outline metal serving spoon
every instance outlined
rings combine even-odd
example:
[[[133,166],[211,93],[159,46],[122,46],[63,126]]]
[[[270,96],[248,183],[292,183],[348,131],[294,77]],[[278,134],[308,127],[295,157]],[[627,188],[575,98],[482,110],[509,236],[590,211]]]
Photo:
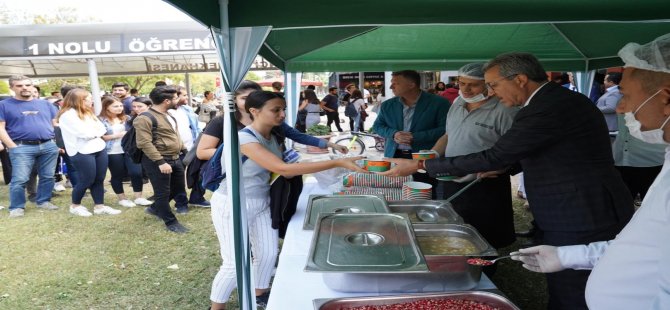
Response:
[[[480,266],[488,266],[492,265],[499,260],[506,258],[510,258],[513,256],[527,256],[528,254],[521,253],[517,252],[511,252],[510,255],[498,257],[492,260],[488,260],[480,258],[471,258],[467,259],[467,263],[471,265]]]

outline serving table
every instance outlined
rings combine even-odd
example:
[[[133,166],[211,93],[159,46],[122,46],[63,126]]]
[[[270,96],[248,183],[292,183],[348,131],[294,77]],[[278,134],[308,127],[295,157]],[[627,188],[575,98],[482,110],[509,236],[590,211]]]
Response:
[[[297,211],[290,221],[279,257],[278,264],[272,287],[267,310],[314,310],[313,302],[314,299],[364,296],[396,295],[399,293],[346,293],[333,290],[327,287],[324,282],[322,273],[304,271],[313,234],[313,230],[303,230],[303,223],[309,195],[316,194],[333,194],[326,188],[320,187],[314,178],[310,177],[306,179],[297,207]],[[497,289],[486,275],[482,273],[480,282],[473,290],[486,290]],[[373,290],[379,285],[371,280],[367,285]]]

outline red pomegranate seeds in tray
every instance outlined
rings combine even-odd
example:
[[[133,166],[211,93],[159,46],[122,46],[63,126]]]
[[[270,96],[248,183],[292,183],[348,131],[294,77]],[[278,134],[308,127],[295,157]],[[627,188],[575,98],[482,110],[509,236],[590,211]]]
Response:
[[[500,308],[490,306],[480,302],[460,299],[425,299],[416,301],[404,303],[400,303],[388,305],[381,305],[361,306],[341,308],[343,310],[496,310]]]

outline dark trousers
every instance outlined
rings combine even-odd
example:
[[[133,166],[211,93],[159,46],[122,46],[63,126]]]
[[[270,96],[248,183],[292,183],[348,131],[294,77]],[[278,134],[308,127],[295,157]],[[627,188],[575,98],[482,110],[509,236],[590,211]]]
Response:
[[[432,198],[433,200],[437,199],[437,191],[438,183],[437,179],[431,177],[426,173],[416,173],[412,175],[414,181],[426,183],[432,185]],[[412,159],[412,150],[396,150],[394,154],[394,158],[399,158]]]
[[[70,182],[73,187],[78,183],[77,170],[72,163],[70,156],[65,153],[63,155],[63,159],[65,163],[67,172],[67,176],[70,181]]]
[[[491,245],[496,248],[501,248],[509,245],[515,241],[514,221],[512,203],[510,178],[506,175],[495,178],[487,178],[474,185],[458,196],[451,201],[455,211],[464,219],[465,223],[473,225]],[[450,182],[441,182],[444,186],[444,195],[442,199],[448,198],[467,185],[468,183],[458,183]]]
[[[154,190],[154,202],[150,207],[158,217],[164,221],[167,226],[177,222],[177,220],[170,208],[170,200],[181,194],[185,195],[185,175],[183,166],[181,160],[166,160],[168,164],[172,167],[172,174],[162,174],[157,164],[143,155],[141,163],[149,178]]]
[[[350,131],[354,131],[355,117],[348,117],[349,119],[349,123]]]
[[[334,122],[339,132],[343,132],[343,131],[340,125],[339,112],[335,111],[333,112],[326,112],[327,120],[327,125],[330,129],[331,127],[331,123],[333,123]]]
[[[74,186],[72,192],[72,204],[81,204],[81,201],[87,189],[90,189],[91,195],[96,205],[104,204],[104,180],[106,176],[106,172],[108,165],[108,156],[106,150],[104,149],[101,151],[90,154],[83,154],[79,153],[71,157],[70,160],[77,170],[78,183]]]
[[[187,207],[188,203],[200,203],[205,201],[204,195],[206,190],[202,186],[200,181],[194,183],[188,200],[186,198],[186,192],[178,194],[174,197],[175,203],[177,208]],[[180,154],[180,160],[183,160],[185,154]]]
[[[549,310],[587,310],[585,298],[585,289],[590,270],[575,270],[570,269],[562,271],[546,274],[549,298],[548,307]],[[611,240],[620,232],[625,223],[621,223],[608,228],[596,231],[574,232],[548,231],[543,231],[542,244],[557,246],[588,244],[592,242]]]
[[[614,166],[620,173],[625,184],[631,193],[633,200],[639,194],[641,199],[643,200],[649,188],[661,170],[663,166],[647,167],[638,167],[618,166]]]
[[[120,194],[124,193],[123,184],[122,184],[124,176],[130,176],[133,192],[142,192],[143,186],[142,168],[141,164],[134,163],[130,157],[123,153],[121,154],[109,154],[109,168],[111,175],[111,180],[110,180],[112,188],[115,194]]]

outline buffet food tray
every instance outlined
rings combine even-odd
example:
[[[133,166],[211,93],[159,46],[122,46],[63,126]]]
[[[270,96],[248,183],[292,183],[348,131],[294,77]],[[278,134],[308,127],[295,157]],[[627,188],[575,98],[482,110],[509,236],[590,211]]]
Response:
[[[378,213],[390,213],[387,203],[384,197],[380,195],[310,195],[309,198],[303,225],[303,229],[308,230],[314,229],[315,224],[318,219],[320,214],[355,214]]]
[[[414,224],[434,224],[457,223],[463,223],[463,219],[458,215],[449,202],[437,200],[407,200],[403,201],[393,201],[388,203],[388,207],[391,213],[404,213],[408,214],[410,221]]]
[[[419,294],[393,295],[383,296],[359,297],[355,297],[328,299],[315,299],[313,302],[315,310],[340,310],[354,307],[371,306],[377,306],[398,304],[429,300],[439,300],[446,299],[475,301],[502,310],[521,310],[506,298],[498,294],[482,291],[460,291],[458,292]],[[409,307],[405,310],[411,310]]]
[[[307,261],[305,271],[324,272],[348,272],[352,273],[361,272],[382,273],[405,272],[429,272],[426,263],[416,245],[408,219],[405,214],[389,214],[361,213],[363,214],[323,214],[318,218]]]

